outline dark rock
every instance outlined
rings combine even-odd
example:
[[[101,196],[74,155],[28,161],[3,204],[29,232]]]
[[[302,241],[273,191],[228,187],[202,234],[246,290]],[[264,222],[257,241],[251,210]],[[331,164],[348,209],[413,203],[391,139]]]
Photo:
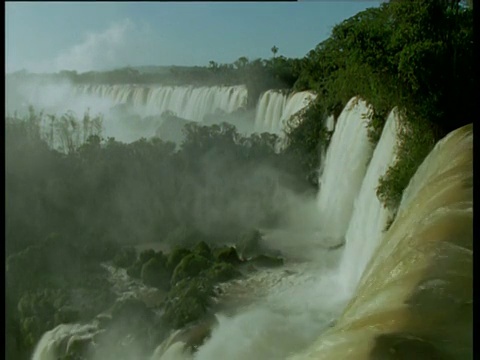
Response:
[[[242,262],[238,255],[237,250],[233,247],[229,247],[227,248],[223,248],[215,250],[214,253],[215,258],[219,261],[229,263],[234,265],[239,264]]]

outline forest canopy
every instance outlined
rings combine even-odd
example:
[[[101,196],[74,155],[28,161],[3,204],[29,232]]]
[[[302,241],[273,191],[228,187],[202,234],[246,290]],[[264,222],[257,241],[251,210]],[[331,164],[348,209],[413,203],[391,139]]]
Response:
[[[374,108],[369,121],[369,137],[374,144],[378,141],[389,112],[396,106],[402,115],[402,123],[397,162],[380,182],[379,195],[385,205],[393,208],[398,205],[402,193],[412,175],[437,141],[454,129],[473,122],[475,108],[473,25],[472,9],[459,1],[418,0],[414,1],[391,1],[363,11],[335,26],[330,37],[322,42],[303,59],[299,77],[294,87],[297,91],[310,89],[318,93],[317,102],[313,108],[305,112],[299,125],[288,130],[288,138],[292,151],[304,152],[307,159],[307,166],[318,167],[318,153],[324,131],[322,124],[328,115],[333,114],[337,117],[350,98],[358,95]]]

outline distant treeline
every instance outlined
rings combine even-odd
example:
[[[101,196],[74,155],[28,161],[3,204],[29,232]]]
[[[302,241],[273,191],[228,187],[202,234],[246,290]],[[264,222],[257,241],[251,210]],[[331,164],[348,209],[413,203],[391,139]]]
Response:
[[[204,86],[245,84],[249,91],[249,105],[254,106],[261,92],[268,89],[283,88],[292,88],[300,73],[302,60],[287,58],[283,56],[278,56],[270,59],[256,59],[252,61],[245,57],[241,57],[232,64],[219,64],[213,61],[209,62],[208,66],[202,66],[187,67],[181,66],[159,67],[141,67],[137,68],[129,67],[107,71],[92,71],[81,73],[74,71],[62,71],[51,74],[33,74],[22,71],[10,74],[6,77],[12,81],[19,80],[32,80],[48,82],[65,81],[75,84],[141,84],[150,85],[154,84],[169,85],[189,85]]]

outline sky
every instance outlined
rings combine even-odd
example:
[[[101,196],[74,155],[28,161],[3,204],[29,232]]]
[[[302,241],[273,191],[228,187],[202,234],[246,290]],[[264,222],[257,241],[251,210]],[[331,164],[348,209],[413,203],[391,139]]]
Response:
[[[274,45],[278,47],[278,55],[289,57],[302,57],[330,35],[333,26],[367,8],[378,6],[381,1],[345,1],[320,0],[293,2],[210,2],[7,2],[5,6],[6,26],[6,73],[24,69],[31,72],[56,72],[62,70],[75,70],[79,72],[110,69],[128,66],[156,65],[205,66],[212,60],[218,63],[231,63],[243,55],[252,60],[258,58],[268,58],[272,56],[271,49]]]

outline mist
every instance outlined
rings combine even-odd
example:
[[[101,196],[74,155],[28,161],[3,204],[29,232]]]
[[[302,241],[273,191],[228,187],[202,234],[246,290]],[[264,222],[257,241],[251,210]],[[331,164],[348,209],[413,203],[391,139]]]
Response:
[[[7,254],[9,258],[8,283],[12,284],[24,271],[24,265],[35,251],[43,260],[30,271],[43,270],[44,275],[56,273],[70,264],[66,277],[72,287],[81,286],[85,263],[89,263],[105,291],[99,293],[90,288],[65,295],[65,306],[75,309],[87,299],[103,299],[88,313],[92,316],[108,303],[118,307],[132,294],[133,298],[162,299],[166,294],[144,289],[145,285],[124,275],[107,280],[117,287],[126,282],[125,293],[108,290],[103,269],[95,264],[129,245],[139,249],[151,248],[167,250],[180,246],[188,247],[205,238],[211,247],[237,246],[243,235],[255,230],[262,234],[258,249],[270,256],[280,256],[292,262],[287,268],[295,276],[288,285],[285,269],[273,273],[262,271],[248,275],[239,285],[255,284],[251,293],[240,307],[226,300],[211,326],[211,337],[194,357],[199,359],[210,358],[224,351],[224,331],[236,333],[249,343],[229,350],[233,359],[247,355],[268,358],[303,346],[327,325],[333,315],[328,311],[316,318],[299,308],[311,306],[306,303],[285,304],[279,294],[290,288],[309,296],[311,284],[298,287],[298,282],[308,270],[297,265],[309,263],[331,251],[319,241],[319,229],[314,214],[315,192],[309,183],[294,155],[285,156],[278,151],[278,135],[254,132],[255,109],[238,108],[231,112],[216,110],[206,115],[201,122],[182,119],[169,110],[158,116],[145,116],[131,103],[79,91],[79,87],[71,81],[13,77],[7,85],[7,140],[6,144],[7,194]],[[37,350],[49,342],[64,342],[66,336],[71,344],[95,343],[95,351],[86,345],[68,345],[65,352],[78,347],[94,358],[147,358],[169,334],[169,325],[157,314],[138,306],[132,314],[151,313],[132,328],[128,314],[116,313],[106,329],[95,320],[88,322],[93,329],[82,335],[83,327],[59,328],[44,335],[45,343],[37,343]],[[257,319],[257,328],[283,344],[274,351],[249,336],[251,319]],[[130,336],[135,336],[127,351],[114,345],[124,341]],[[282,323],[296,330],[296,337],[290,337]],[[192,343],[192,335],[182,335],[187,343]],[[23,288],[19,287],[11,297],[20,296]],[[156,335],[144,335],[145,328]],[[85,254],[75,260],[75,253]]]
[[[290,90],[296,78],[290,74],[298,65],[296,59],[269,60],[240,58],[233,64],[219,64],[211,60],[208,67],[143,67],[150,52],[144,51],[152,40],[149,27],[126,19],[86,35],[48,60],[25,65],[29,70],[6,75],[6,237],[8,305],[9,350],[14,358],[39,360],[74,354],[86,359],[149,359],[182,358],[209,359],[222,357],[262,359],[279,358],[310,343],[334,318],[338,307],[328,305],[333,287],[319,279],[335,262],[339,254],[320,238],[321,230],[314,215],[316,193],[298,153],[283,151],[281,138],[287,118],[307,106],[308,91],[297,99]],[[260,98],[270,89],[279,89],[282,97],[295,100],[283,110],[263,99],[262,107],[270,109],[264,120],[258,115]],[[203,268],[183,279],[192,265],[188,261],[198,262]],[[310,299],[326,297],[320,310]],[[258,123],[268,122],[276,134],[265,131]],[[134,65],[115,70],[119,62]]]
[[[350,4],[322,3],[273,5],[140,3],[96,4],[11,3],[6,5],[5,220],[6,358],[17,360],[211,360],[227,359],[278,360],[311,358],[346,359],[405,357],[471,358],[471,195],[473,87],[473,15],[471,2],[398,1]]]

